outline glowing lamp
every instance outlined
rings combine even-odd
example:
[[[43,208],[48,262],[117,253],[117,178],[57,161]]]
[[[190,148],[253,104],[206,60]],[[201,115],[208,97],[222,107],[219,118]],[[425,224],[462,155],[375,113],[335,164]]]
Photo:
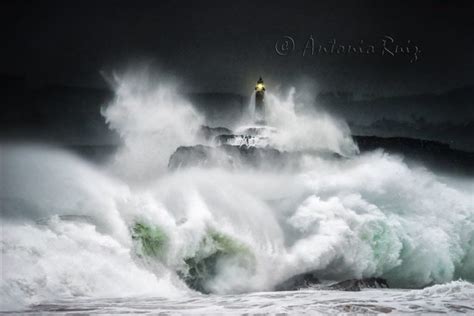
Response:
[[[263,81],[261,77],[257,82],[256,87],[255,85],[255,89],[258,93],[259,92],[265,91],[265,86]]]

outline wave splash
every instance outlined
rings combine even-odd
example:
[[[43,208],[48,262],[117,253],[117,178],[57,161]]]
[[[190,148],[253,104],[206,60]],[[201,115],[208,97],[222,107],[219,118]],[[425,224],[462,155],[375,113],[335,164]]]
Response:
[[[271,290],[280,282],[297,274],[312,271],[321,279],[334,280],[379,276],[387,279],[392,287],[415,288],[460,279],[474,281],[474,211],[472,201],[473,180],[458,182],[453,177],[447,181],[426,169],[409,167],[402,158],[377,151],[359,155],[347,129],[326,115],[313,116],[296,112],[291,96],[283,100],[269,96],[269,123],[282,132],[272,145],[288,152],[323,148],[347,156],[339,159],[322,158],[317,155],[306,155],[297,170],[204,168],[185,168],[174,171],[167,170],[167,160],[178,146],[206,142],[197,136],[197,130],[204,120],[176,91],[164,85],[142,85],[144,80],[121,79],[117,89],[117,98],[103,112],[107,121],[122,137],[123,143],[113,162],[99,167],[62,150],[35,145],[2,145],[2,271],[1,288],[3,309],[59,298],[151,295],[167,297],[194,291],[224,294]]]

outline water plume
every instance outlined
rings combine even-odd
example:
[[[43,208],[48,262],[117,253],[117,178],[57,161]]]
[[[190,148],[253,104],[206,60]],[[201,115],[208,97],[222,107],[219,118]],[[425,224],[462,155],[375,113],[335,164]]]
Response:
[[[409,167],[401,157],[390,155],[379,150],[359,155],[346,125],[326,115],[297,112],[293,89],[283,100],[274,94],[268,94],[268,123],[278,131],[268,145],[289,152],[305,152],[304,163],[293,169],[257,168],[195,167],[167,170],[169,156],[180,146],[205,142],[195,137],[203,120],[172,86],[151,79],[145,75],[128,75],[116,78],[116,97],[102,112],[109,126],[120,134],[123,141],[114,160],[104,165],[95,165],[63,150],[37,145],[2,145],[2,278],[0,283],[3,308],[62,298],[149,295],[166,297],[199,291],[222,294],[272,290],[280,282],[299,273],[312,272],[324,281],[377,276],[386,278],[390,285],[405,288],[419,287],[460,279],[474,281],[474,210],[472,200],[473,181],[451,177],[442,178],[426,168]],[[321,149],[338,153],[339,157],[325,158],[314,152]]]
[[[123,143],[115,159],[115,170],[126,177],[140,179],[144,179],[159,175],[166,171],[168,161],[170,156],[178,146],[183,146],[194,144],[198,131],[204,120],[194,109],[191,104],[178,93],[176,85],[151,75],[150,72],[142,71],[140,72],[129,72],[119,75],[114,75],[112,83],[115,90],[115,98],[108,106],[102,109],[102,113],[109,127],[120,135]]]

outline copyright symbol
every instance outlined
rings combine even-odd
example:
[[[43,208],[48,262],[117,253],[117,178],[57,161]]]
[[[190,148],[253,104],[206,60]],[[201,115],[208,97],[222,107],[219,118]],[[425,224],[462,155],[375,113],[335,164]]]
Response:
[[[295,43],[294,39],[290,36],[284,36],[284,37],[276,41],[275,46],[275,50],[278,55],[283,56],[287,56],[289,53],[295,49]]]

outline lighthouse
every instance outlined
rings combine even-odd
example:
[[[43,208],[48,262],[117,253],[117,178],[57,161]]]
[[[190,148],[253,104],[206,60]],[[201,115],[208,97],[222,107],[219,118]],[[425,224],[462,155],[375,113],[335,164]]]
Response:
[[[260,77],[255,87],[255,120],[256,124],[265,124],[265,105],[264,101],[265,91],[265,86],[262,78]]]

